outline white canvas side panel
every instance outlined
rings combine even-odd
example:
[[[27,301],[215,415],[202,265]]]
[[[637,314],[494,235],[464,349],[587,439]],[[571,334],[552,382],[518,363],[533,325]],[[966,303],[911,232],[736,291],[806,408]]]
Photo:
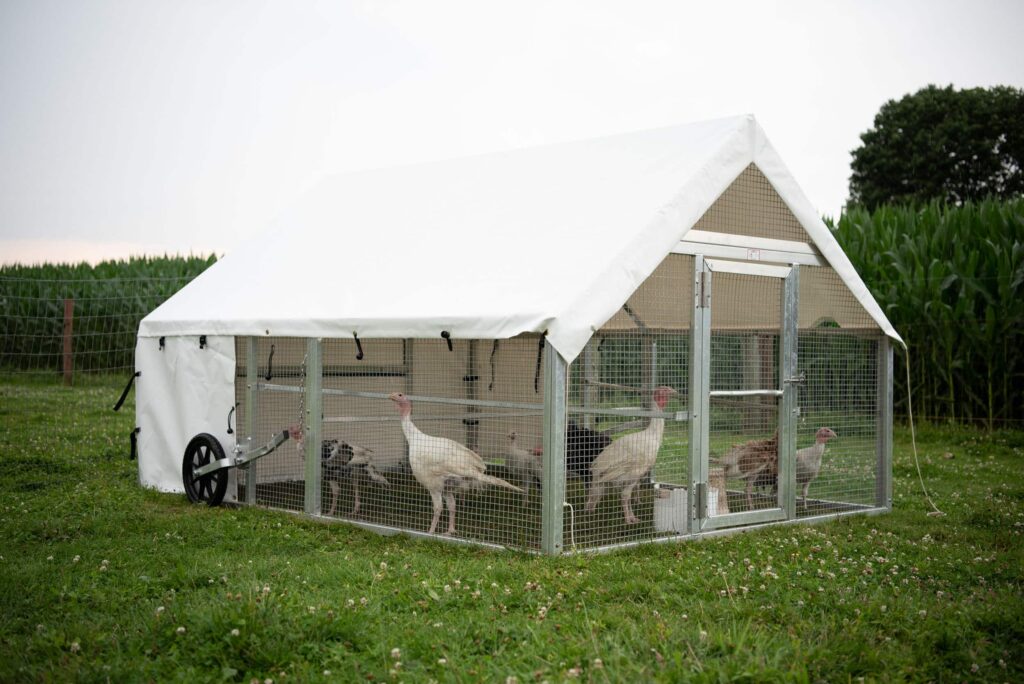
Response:
[[[227,419],[234,402],[235,349],[234,338],[226,336],[208,336],[206,348],[200,349],[198,336],[165,337],[165,347],[161,351],[158,338],[138,338],[136,350],[136,370],[142,372],[136,381],[136,404],[137,426],[141,428],[138,437],[139,480],[141,484],[161,491],[182,492],[181,467],[184,451],[191,438],[199,433],[206,432],[216,436],[227,454],[234,445],[234,436],[227,434]]]

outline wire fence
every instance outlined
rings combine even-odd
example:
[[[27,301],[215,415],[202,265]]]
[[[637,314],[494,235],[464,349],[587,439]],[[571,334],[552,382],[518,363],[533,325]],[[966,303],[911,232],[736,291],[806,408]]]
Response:
[[[83,374],[119,373],[133,369],[136,332],[141,319],[189,282],[194,276],[147,278],[69,279],[46,279],[0,276],[0,373],[39,376],[70,384]]]

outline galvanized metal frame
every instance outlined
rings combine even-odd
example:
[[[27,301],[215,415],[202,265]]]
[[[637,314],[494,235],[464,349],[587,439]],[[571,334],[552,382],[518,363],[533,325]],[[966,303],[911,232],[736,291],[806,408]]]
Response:
[[[878,402],[877,451],[878,460],[876,471],[876,505],[887,510],[892,510],[892,479],[893,441],[892,437],[893,421],[893,347],[888,337],[883,336],[878,342],[877,361]]]
[[[707,486],[708,474],[710,419],[710,344],[712,285],[712,275],[705,265],[703,256],[699,254],[694,256],[693,294],[691,323],[690,398],[690,491],[687,520],[687,532],[693,534],[701,530],[702,522],[708,519],[706,502],[701,501],[701,497],[692,495]]]
[[[599,380],[599,354],[591,341],[584,347],[581,360],[583,377],[582,390],[582,404],[584,409],[592,408],[599,403],[599,389],[594,383]],[[592,413],[583,413],[583,426],[589,429],[594,427],[595,420]]]
[[[697,473],[691,477],[693,491],[698,494],[693,498],[691,532],[703,532],[726,527],[758,524],[796,518],[795,448],[797,392],[793,382],[797,366],[797,337],[799,282],[799,266],[795,264],[784,267],[767,266],[740,262],[729,263],[722,269],[722,262],[715,262],[722,271],[746,276],[782,278],[783,284],[780,304],[782,319],[778,385],[779,389],[743,391],[710,391],[711,313],[713,306],[710,295],[712,276],[707,260],[698,254],[695,258],[695,293],[705,291],[700,300],[695,300],[693,340],[694,351],[691,372],[691,396],[699,402],[701,418],[694,420],[691,429],[691,466]],[[708,487],[710,420],[710,400],[711,396],[779,396],[778,507],[713,516],[709,515],[706,492]],[[707,305],[706,311],[699,308],[702,302]],[[693,446],[694,439],[700,439],[700,445]]]
[[[304,447],[304,512],[310,515],[321,515],[321,480],[322,400],[322,340],[310,337],[307,341],[305,364],[304,403],[305,408],[303,433]]]
[[[259,411],[259,406],[257,341],[256,337],[247,337],[246,342],[246,451],[251,450],[256,443],[257,435],[257,419]],[[257,462],[253,461],[244,466],[246,475],[245,503],[252,505],[256,505]]]
[[[774,263],[825,266],[827,262],[814,245],[810,243],[766,238],[761,238],[708,231],[692,230],[672,250],[673,254],[689,255]]]
[[[789,266],[783,266],[768,264],[705,258],[705,265],[714,272],[754,276],[762,276],[778,278],[786,278],[791,270]]]
[[[544,367],[543,469],[542,518],[541,551],[549,555],[562,554],[563,548],[566,471],[565,448],[568,363],[550,343],[545,340]]]
[[[782,338],[780,346],[779,373],[779,385],[783,392],[780,402],[778,417],[779,421],[778,488],[779,503],[787,519],[796,518],[796,465],[795,461],[796,443],[796,421],[798,410],[798,392],[796,374],[798,366],[799,266],[794,264],[784,281],[782,296]]]
[[[884,508],[865,506],[852,510],[842,511],[799,518],[754,522],[741,526],[725,527],[718,529],[704,530],[688,536],[679,535],[675,536],[656,537],[593,547],[586,547],[566,553],[591,554],[605,553],[649,544],[672,543],[682,540],[686,541],[707,539],[737,534],[741,534],[783,525],[808,524],[819,524],[851,516],[884,514],[889,511]]]

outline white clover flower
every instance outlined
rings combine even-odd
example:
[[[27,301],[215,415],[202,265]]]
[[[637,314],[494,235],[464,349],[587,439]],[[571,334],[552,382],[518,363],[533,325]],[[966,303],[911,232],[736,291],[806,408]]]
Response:
[[[240,636],[240,630],[237,628],[235,628],[231,630],[230,634],[232,637],[236,637]]]
[[[401,649],[396,647],[391,649],[390,655],[392,659],[397,660],[401,657]]]
[[[182,635],[186,633],[186,628],[183,626],[179,626],[176,630],[177,635]]]

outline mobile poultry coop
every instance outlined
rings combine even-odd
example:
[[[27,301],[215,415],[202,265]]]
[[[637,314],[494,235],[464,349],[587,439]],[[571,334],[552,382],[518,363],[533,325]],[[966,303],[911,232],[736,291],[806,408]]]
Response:
[[[136,350],[140,483],[212,504],[225,500],[339,519],[384,532],[443,533],[467,541],[553,553],[686,538],[761,525],[888,510],[891,505],[892,346],[900,339],[751,116],[333,178],[301,201],[276,230],[228,255],[141,322]]]

